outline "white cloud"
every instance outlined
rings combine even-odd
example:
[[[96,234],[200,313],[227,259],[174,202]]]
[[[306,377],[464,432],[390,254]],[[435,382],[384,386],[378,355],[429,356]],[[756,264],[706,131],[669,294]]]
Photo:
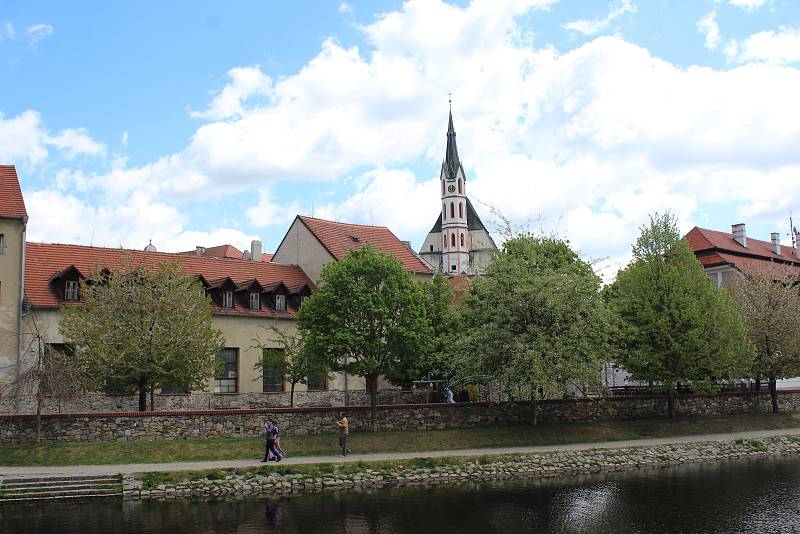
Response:
[[[699,33],[705,35],[705,47],[710,50],[715,50],[718,46],[721,39],[719,27],[716,21],[716,11],[712,11],[697,21],[697,28]]]
[[[621,0],[617,3],[609,6],[611,10],[605,19],[579,20],[567,22],[563,26],[564,29],[576,31],[585,35],[593,35],[607,29],[613,21],[626,13],[636,13],[638,9],[637,5],[630,0]]]
[[[5,39],[11,39],[15,38],[16,34],[13,24],[10,22],[4,22],[0,24],[0,40]]]
[[[127,131],[124,131],[120,138],[120,144],[124,147],[128,147],[129,135]]]
[[[766,4],[767,0],[729,0],[729,4],[738,7],[751,11],[755,10],[761,7]]]
[[[27,166],[32,167],[44,161],[48,155],[48,147],[54,147],[65,159],[74,159],[77,155],[96,156],[101,156],[105,154],[105,147],[100,143],[92,139],[85,129],[65,129],[53,134],[49,133],[42,123],[40,115],[36,111],[26,110],[15,117],[7,118],[0,112],[0,162]]]
[[[217,120],[241,116],[244,111],[243,104],[250,98],[256,96],[270,96],[273,91],[273,85],[271,79],[262,72],[259,67],[237,67],[229,70],[228,75],[231,80],[213,100],[209,108],[202,112],[192,112],[191,116],[195,118],[201,118]]]
[[[52,34],[53,30],[52,26],[48,24],[42,24],[38,24],[32,25],[26,28],[26,34],[31,44],[35,44]]]
[[[352,6],[346,2],[342,2],[339,4],[338,11],[341,13],[351,16],[353,16],[354,12]]]
[[[258,193],[259,201],[255,206],[250,207],[245,210],[246,215],[252,225],[258,227],[263,227],[271,225],[288,225],[301,210],[297,200],[287,205],[281,205],[275,202],[269,188],[261,188]]]
[[[763,61],[777,63],[789,63],[800,62],[800,28],[780,27],[779,31],[764,31],[748,36],[738,47],[739,55],[735,58],[740,62],[757,61]]]

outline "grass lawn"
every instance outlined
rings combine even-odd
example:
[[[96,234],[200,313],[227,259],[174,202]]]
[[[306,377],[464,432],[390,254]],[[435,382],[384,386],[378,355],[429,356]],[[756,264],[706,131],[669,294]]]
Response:
[[[396,432],[354,433],[350,435],[350,448],[356,453],[467,449],[613,441],[660,437],[800,427],[800,414],[752,414],[723,417],[711,417],[675,420],[645,420],[504,427]],[[256,459],[263,457],[264,439],[239,437],[165,441],[112,442],[0,445],[0,466],[66,465],[89,464],[155,463],[186,461]],[[282,438],[282,446],[290,456],[326,455],[338,453],[336,435],[318,435],[314,436],[286,436]]]

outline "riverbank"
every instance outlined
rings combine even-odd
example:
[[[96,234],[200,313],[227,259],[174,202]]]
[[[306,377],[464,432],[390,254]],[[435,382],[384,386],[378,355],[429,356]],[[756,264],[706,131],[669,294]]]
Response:
[[[131,474],[123,478],[123,494],[125,499],[171,499],[189,497],[209,497],[227,495],[267,494],[352,488],[454,483],[462,481],[536,477],[548,477],[677,465],[691,463],[716,462],[733,459],[800,454],[800,434],[759,438],[740,438],[727,441],[708,441],[629,447],[555,451],[530,454],[490,455],[459,457],[417,458],[381,462],[329,463],[285,466],[273,465],[254,468],[220,469],[198,472],[164,472]]]
[[[417,453],[421,451],[448,451],[466,449],[489,449],[580,444],[727,433],[800,428],[800,413],[769,414],[746,414],[673,420],[653,419],[584,423],[568,423],[437,430],[406,432],[358,432],[351,434],[350,447],[361,454],[382,453]],[[263,456],[263,437],[228,437],[217,438],[157,441],[29,444],[19,445],[0,445],[0,466],[58,466],[227,461],[246,460],[256,461]],[[283,448],[294,458],[329,455],[336,450],[336,435],[308,435],[304,436],[283,436]]]

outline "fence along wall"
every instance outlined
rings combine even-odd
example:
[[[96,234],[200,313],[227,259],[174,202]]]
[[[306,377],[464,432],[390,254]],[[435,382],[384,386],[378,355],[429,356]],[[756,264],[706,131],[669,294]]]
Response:
[[[336,433],[334,421],[341,407],[317,407],[313,408],[276,408],[266,409],[67,414],[43,415],[41,425],[41,440],[48,442],[126,441],[262,435],[264,419],[271,416],[280,422],[283,434],[294,435]],[[667,400],[661,396],[541,401],[535,404],[529,402],[395,405],[378,406],[377,430],[419,430],[531,424],[535,415],[540,423],[602,421],[667,417]],[[770,412],[769,394],[759,393],[726,393],[712,396],[680,396],[676,403],[677,415],[682,416],[717,415],[743,413]],[[0,443],[23,443],[35,441],[36,417],[31,415],[0,415]],[[353,432],[369,429],[370,409],[364,406],[346,408]],[[779,392],[780,407],[785,411],[800,411],[800,391]]]

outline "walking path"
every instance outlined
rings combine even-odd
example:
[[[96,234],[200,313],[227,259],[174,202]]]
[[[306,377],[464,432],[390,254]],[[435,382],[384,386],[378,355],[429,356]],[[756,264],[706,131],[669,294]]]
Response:
[[[344,458],[337,455],[319,456],[288,457],[281,461],[280,465],[296,465],[303,464],[383,461],[400,460],[416,458],[463,457],[487,455],[517,454],[582,450],[656,446],[670,444],[717,441],[731,441],[736,439],[765,438],[786,435],[800,435],[800,428],[781,429],[739,432],[733,433],[680,436],[619,441],[519,447],[429,451],[352,454]],[[250,460],[229,460],[163,463],[92,465],[10,467],[0,466],[0,477],[80,476],[93,475],[126,474],[140,472],[158,472],[255,467],[264,465],[256,459]],[[335,436],[332,435],[331,449],[335,448]]]

